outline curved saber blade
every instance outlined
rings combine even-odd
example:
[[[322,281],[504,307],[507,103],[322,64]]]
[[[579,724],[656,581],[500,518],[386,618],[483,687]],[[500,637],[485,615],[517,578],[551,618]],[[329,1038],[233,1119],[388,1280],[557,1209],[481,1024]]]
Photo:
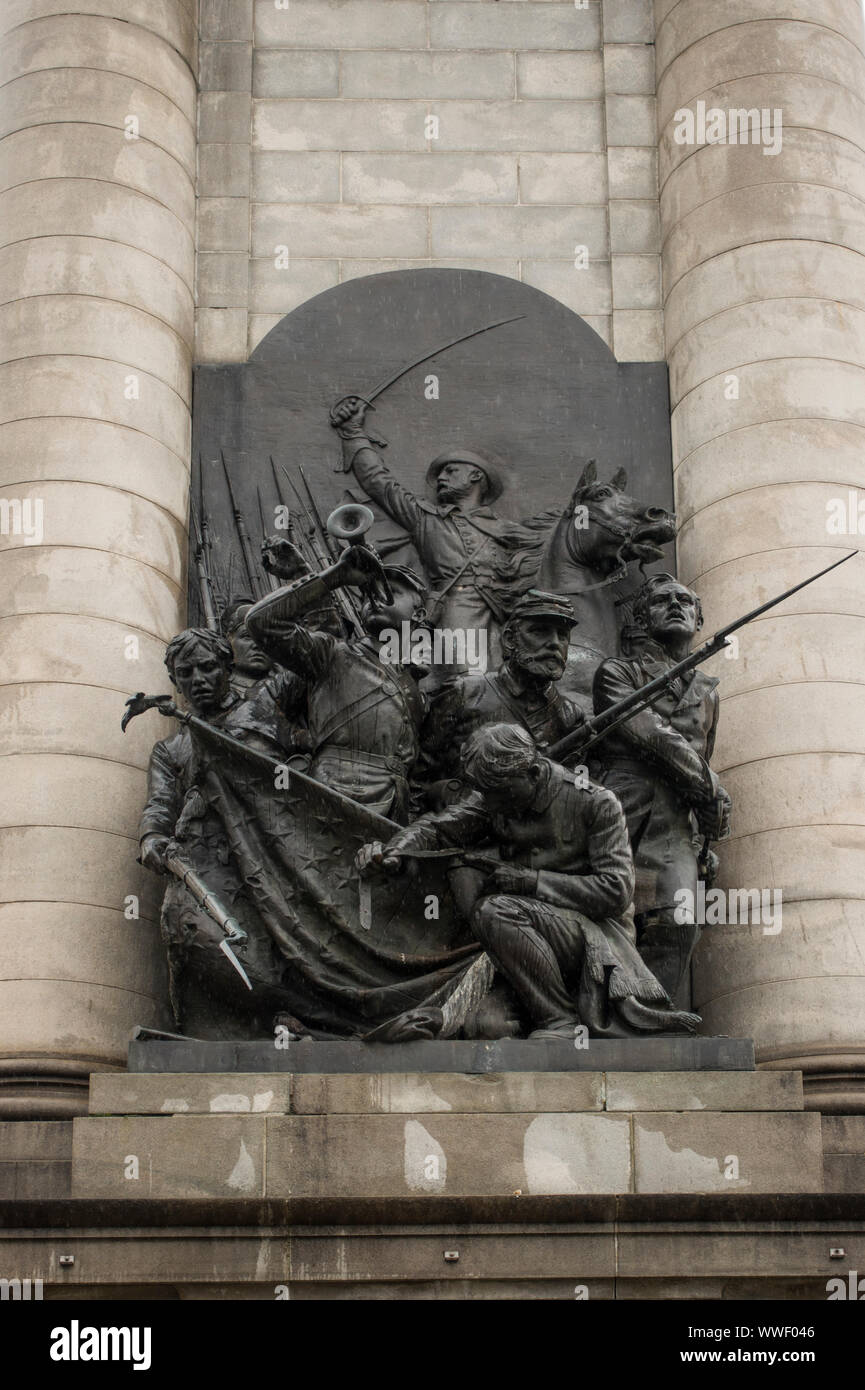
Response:
[[[481,334],[511,322],[523,319],[525,315],[521,314],[488,324],[480,328],[471,331],[438,346],[390,376],[374,388],[365,399],[371,403],[387,389],[403,376],[416,367],[439,353]]]
[[[341,397],[333,409],[350,400],[361,400],[373,410],[372,402],[391,386],[410,371],[439,354],[465,341],[503,325],[523,319],[526,314],[513,316],[482,326],[439,345],[400,369],[380,383],[367,396],[354,391]],[[381,437],[367,432],[371,442],[383,448],[387,446],[387,441]],[[336,467],[335,472],[345,472],[349,471],[345,464],[340,464]]]

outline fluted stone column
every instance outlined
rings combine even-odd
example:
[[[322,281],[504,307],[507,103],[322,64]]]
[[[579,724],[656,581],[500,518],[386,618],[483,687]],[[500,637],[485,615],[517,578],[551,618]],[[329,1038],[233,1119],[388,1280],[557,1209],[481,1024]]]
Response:
[[[858,543],[856,534],[836,535],[827,530],[827,504],[865,483],[865,43],[860,0],[655,0],[666,349],[670,366],[681,574],[702,596],[710,630],[824,565]],[[783,889],[782,929],[775,934],[759,925],[709,927],[695,963],[695,997],[708,1032],[754,1036],[759,1062],[804,1069],[810,1104],[843,1111],[865,1107],[865,556],[844,566],[741,634],[739,657],[717,662],[724,696],[716,765],[735,800],[734,838],[723,850],[721,886]],[[676,144],[677,112],[700,101],[708,107],[781,110],[782,149],[772,156],[759,145]]]
[[[0,494],[8,521],[0,545],[0,1116],[63,1116],[81,1108],[88,1071],[123,1063],[129,1027],[159,1020],[163,987],[155,885],[135,863],[148,746],[168,728],[150,715],[120,734],[124,697],[133,690],[164,691],[163,644],[182,621],[189,452],[195,186],[195,8],[193,0],[5,0],[0,9],[0,305]],[[16,504],[30,498],[30,536],[15,532]]]

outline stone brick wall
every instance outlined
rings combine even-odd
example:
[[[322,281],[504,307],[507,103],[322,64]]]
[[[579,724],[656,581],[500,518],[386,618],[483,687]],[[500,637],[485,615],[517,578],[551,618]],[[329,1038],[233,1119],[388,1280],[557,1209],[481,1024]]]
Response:
[[[523,280],[554,296],[585,317],[622,360],[662,359],[652,0],[596,0],[535,3],[531,0],[289,0],[201,0],[198,206],[197,359],[203,362],[242,361],[280,317],[308,298],[354,276],[425,265],[485,269]]]

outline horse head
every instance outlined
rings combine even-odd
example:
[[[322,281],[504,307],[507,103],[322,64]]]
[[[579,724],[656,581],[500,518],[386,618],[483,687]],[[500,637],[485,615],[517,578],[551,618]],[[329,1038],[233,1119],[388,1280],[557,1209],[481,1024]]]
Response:
[[[627,472],[621,467],[607,483],[598,481],[596,463],[592,460],[586,465],[571,497],[545,548],[538,577],[539,586],[557,593],[579,593],[592,578],[603,580],[619,572],[631,561],[650,563],[662,557],[661,546],[675,537],[676,517],[664,508],[641,503],[627,492]]]

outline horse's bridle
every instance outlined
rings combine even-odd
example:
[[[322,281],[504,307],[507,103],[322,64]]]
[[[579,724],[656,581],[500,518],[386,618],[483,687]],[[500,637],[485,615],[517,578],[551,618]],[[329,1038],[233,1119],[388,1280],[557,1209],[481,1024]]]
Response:
[[[627,575],[627,562],[622,557],[622,552],[629,541],[633,539],[641,523],[635,519],[629,527],[617,526],[599,518],[589,511],[589,504],[580,503],[574,505],[585,505],[593,522],[599,529],[604,530],[622,541],[618,549],[616,557],[619,562],[617,568],[603,580],[579,590],[569,591],[576,596],[602,589],[618,581]]]

